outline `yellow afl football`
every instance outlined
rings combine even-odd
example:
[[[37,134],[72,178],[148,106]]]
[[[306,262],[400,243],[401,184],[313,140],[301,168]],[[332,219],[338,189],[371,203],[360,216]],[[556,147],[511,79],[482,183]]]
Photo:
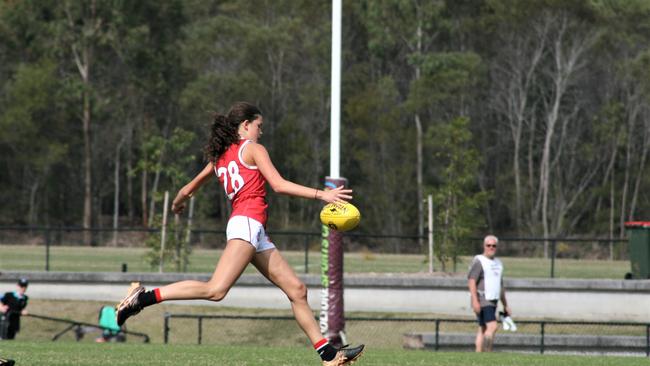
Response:
[[[360,221],[361,215],[358,209],[350,203],[330,203],[323,207],[320,213],[320,219],[323,224],[328,226],[332,229],[343,232],[351,230],[357,227]]]

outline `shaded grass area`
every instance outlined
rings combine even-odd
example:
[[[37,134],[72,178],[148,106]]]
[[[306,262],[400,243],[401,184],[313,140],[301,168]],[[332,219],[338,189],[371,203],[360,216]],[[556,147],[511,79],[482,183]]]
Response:
[[[50,250],[50,271],[92,272],[121,272],[122,264],[126,264],[129,272],[152,272],[158,270],[149,265],[144,258],[147,248],[57,246],[52,246]],[[429,269],[424,255],[384,254],[371,253],[365,252],[345,253],[345,273],[423,273]],[[625,273],[630,271],[629,261],[617,260],[612,261],[598,260],[556,259],[555,266],[555,278],[613,279],[623,279]],[[0,268],[7,270],[39,271],[45,269],[46,256],[44,247],[31,245],[0,245]],[[505,278],[550,278],[551,260],[540,258],[526,258],[500,257],[505,264]],[[212,273],[222,250],[210,249],[195,249],[191,254],[188,272],[201,273]],[[283,254],[297,273],[305,273],[305,262],[307,263],[308,273],[317,274],[320,270],[320,252],[311,250],[306,261],[304,251],[284,251]],[[462,257],[456,268],[458,274],[465,273],[472,257]],[[176,268],[171,264],[166,264],[166,271],[175,272]],[[245,271],[252,274],[256,270],[251,266]],[[437,269],[441,268],[440,263],[434,263]],[[446,268],[454,268],[450,264]]]
[[[70,366],[82,365],[86,366],[113,365],[216,365],[239,366],[295,365],[319,365],[320,361],[314,351],[306,347],[230,346],[153,345],[125,344],[91,344],[64,342],[17,342],[0,342],[0,355],[17,360],[17,364],[22,366],[33,365]],[[373,349],[369,344],[365,353],[356,365],[364,366],[414,366],[418,365],[441,366],[463,365],[472,366],[512,366],[517,365],[540,366],[554,365],[573,366],[625,366],[646,365],[648,361],[644,358],[612,357],[564,356],[548,355],[451,353],[441,352]]]

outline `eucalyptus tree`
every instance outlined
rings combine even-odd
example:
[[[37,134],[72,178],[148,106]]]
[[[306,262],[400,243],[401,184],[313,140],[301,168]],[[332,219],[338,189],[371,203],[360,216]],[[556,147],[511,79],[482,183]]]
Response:
[[[441,46],[436,42],[441,33],[446,32],[448,27],[447,20],[442,13],[445,8],[445,1],[393,0],[360,2],[358,6],[359,10],[362,14],[363,23],[368,33],[368,46],[373,57],[386,65],[385,71],[394,77],[403,96],[408,93],[409,84],[419,82],[422,76],[421,59]],[[415,129],[415,155],[417,218],[418,235],[422,236],[424,231],[423,164],[424,166],[423,138],[426,127],[423,127],[422,116],[423,111],[417,108],[410,109]],[[410,65],[404,69],[403,65]]]
[[[78,111],[83,133],[83,209],[82,224],[85,229],[91,228],[93,215],[92,208],[93,195],[92,176],[92,129],[94,104],[97,96],[93,89],[96,73],[95,68],[100,47],[105,46],[107,35],[107,25],[110,21],[110,4],[91,0],[78,2],[66,1],[58,4],[54,11],[55,17],[58,17],[56,34],[60,49],[60,57],[67,59],[67,65],[61,69],[68,71],[68,78],[76,73],[78,78],[77,84],[80,91]],[[91,241],[91,232],[86,230],[84,234],[84,242],[88,245]]]
[[[329,4],[325,2],[301,1],[227,1],[223,2],[191,2],[185,6],[191,23],[183,29],[186,40],[182,47],[184,66],[191,71],[192,79],[182,93],[181,100],[183,113],[192,124],[194,131],[205,137],[212,112],[226,113],[232,102],[246,100],[256,104],[262,109],[265,119],[263,142],[272,156],[284,156],[277,160],[278,168],[287,178],[310,185],[318,185],[322,179],[326,158],[325,151],[329,102],[328,80],[329,60]],[[280,209],[269,217],[285,226],[296,225],[290,212],[298,212],[300,221],[308,220],[313,223],[317,208],[308,202],[270,195],[271,209]],[[224,217],[228,211],[225,195],[217,193],[211,201],[220,203],[212,209]],[[215,195],[214,189],[204,194]]]
[[[489,107],[496,116],[497,121],[503,121],[507,126],[507,130],[512,140],[512,174],[514,182],[514,210],[513,215],[515,230],[519,232],[524,223],[529,224],[530,220],[524,220],[524,189],[522,181],[522,171],[521,156],[526,132],[534,129],[536,121],[535,105],[537,92],[536,87],[538,82],[542,57],[547,52],[545,35],[548,31],[548,24],[534,19],[532,14],[522,14],[521,18],[511,18],[501,6],[511,9],[510,4],[501,4],[497,2],[492,2],[496,9],[493,22],[497,24],[498,30],[494,34],[498,51],[496,57],[490,60],[490,75],[491,85],[494,92],[489,93]],[[532,182],[533,168],[532,164],[528,164],[528,183]],[[533,156],[529,156],[529,162]],[[532,22],[527,20],[533,18]]]
[[[356,93],[346,99],[344,112],[347,120],[352,124],[347,128],[344,138],[348,153],[343,160],[344,166],[354,173],[350,178],[355,180],[355,201],[364,216],[364,226],[383,234],[396,234],[413,231],[415,206],[413,198],[414,191],[413,178],[413,157],[414,153],[411,124],[403,118],[404,114],[401,99],[395,82],[389,75],[379,80],[359,85]]]
[[[53,190],[49,189],[51,170],[62,161],[70,148],[65,138],[65,121],[68,117],[64,111],[60,92],[64,87],[57,78],[55,65],[49,60],[37,63],[19,66],[10,82],[5,85],[7,92],[3,101],[4,108],[0,116],[0,144],[10,150],[11,164],[6,171],[8,176],[18,181],[24,182],[24,186],[16,196],[6,198],[16,210],[16,214],[26,213],[24,222],[32,225],[38,224],[39,220],[48,219],[38,212],[45,205],[47,197]],[[21,207],[26,202],[28,206],[25,213]],[[16,199],[24,197],[27,192],[27,199]]]
[[[52,17],[48,9],[49,3],[36,3],[26,2],[12,3],[0,3],[0,160],[4,174],[0,180],[3,185],[3,201],[9,203],[10,211],[5,211],[7,221],[34,224],[49,220],[49,205],[57,207],[48,198],[61,192],[61,187],[55,180],[58,171],[66,169],[64,159],[73,141],[69,140],[66,132],[68,128],[66,121],[71,117],[66,110],[70,89],[58,77],[56,61],[51,52],[53,46],[51,29]]]
[[[166,140],[172,138],[172,132],[176,127],[184,124],[179,107],[180,94],[187,80],[187,73],[181,63],[182,28],[187,22],[182,1],[169,0],[164,2],[152,1],[124,2],[120,1],[113,3],[111,22],[109,26],[110,36],[106,43],[111,53],[104,60],[102,71],[105,82],[101,84],[103,94],[110,96],[110,103],[102,107],[109,122],[105,134],[111,136],[111,149],[103,154],[115,155],[115,167],[123,154],[126,161],[126,199],[118,198],[116,202],[126,201],[129,220],[131,223],[139,206],[142,225],[147,226],[155,210],[161,184],[168,184],[169,177],[163,176],[162,165],[166,155]],[[152,158],[146,144],[155,139],[161,139],[161,153]],[[140,186],[140,199],[137,205],[134,190],[138,182]],[[119,190],[121,179],[115,181],[115,192]],[[113,152],[119,145],[121,153]]]
[[[472,144],[473,137],[469,127],[469,119],[465,117],[459,117],[438,128],[428,130],[426,141],[441,166],[439,174],[440,178],[436,185],[430,188],[437,208],[435,219],[437,249],[435,252],[442,265],[442,271],[448,271],[447,264],[448,260],[452,260],[455,273],[459,255],[467,253],[472,246],[468,244],[468,238],[475,234],[476,229],[481,228],[483,220],[480,213],[488,198],[488,193],[477,189],[477,172],[481,164],[480,151]]]
[[[610,218],[610,228],[616,226],[620,237],[624,236],[624,223],[628,220],[633,221],[638,217],[639,201],[643,191],[641,187],[645,181],[649,139],[650,75],[648,68],[650,64],[649,37],[647,30],[650,25],[650,3],[642,0],[633,0],[625,2],[598,3],[598,9],[607,21],[604,26],[605,34],[600,46],[610,63],[614,80],[604,85],[607,91],[607,100],[610,105],[616,105],[621,128],[621,142],[618,154],[625,160],[616,166],[623,169],[622,180],[615,178],[612,171],[612,199],[611,210],[614,211],[618,205],[618,219]],[[621,192],[615,192],[614,184]]]
[[[593,115],[587,93],[581,91],[586,87],[594,70],[592,60],[596,55],[595,45],[602,34],[598,31],[598,13],[586,2],[561,3],[552,1],[538,1],[526,4],[505,0],[491,2],[496,19],[495,56],[491,61],[491,108],[496,117],[506,122],[512,147],[512,174],[514,182],[515,224],[518,230],[524,224],[530,233],[546,237],[564,233],[569,226],[565,221],[577,207],[583,204],[605,163],[604,154],[592,152],[602,146],[591,142],[588,137],[593,129],[589,121]],[[526,176],[526,185],[520,180]]]

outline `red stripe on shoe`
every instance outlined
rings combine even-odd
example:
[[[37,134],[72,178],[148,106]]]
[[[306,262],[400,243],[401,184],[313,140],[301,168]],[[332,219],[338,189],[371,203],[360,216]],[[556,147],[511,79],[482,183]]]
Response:
[[[318,350],[319,349],[324,346],[328,343],[327,339],[323,338],[323,339],[319,341],[315,344],[314,345],[314,349]]]
[[[156,299],[157,304],[158,303],[162,302],[162,298],[160,293],[160,289],[159,288],[155,288],[154,290],[154,294]]]

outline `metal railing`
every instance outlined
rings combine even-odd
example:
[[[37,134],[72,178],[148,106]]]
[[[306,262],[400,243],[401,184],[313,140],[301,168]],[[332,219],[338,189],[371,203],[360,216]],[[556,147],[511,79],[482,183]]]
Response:
[[[557,274],[556,262],[558,258],[567,256],[567,247],[571,249],[578,248],[582,245],[596,244],[601,260],[608,260],[625,258],[627,254],[624,246],[628,241],[627,239],[603,238],[529,238],[503,237],[500,242],[499,256],[528,257],[538,257],[544,259],[540,254],[541,245],[546,244],[549,249],[549,278],[555,278]],[[110,234],[140,233],[146,235],[159,232],[157,228],[88,228],[69,226],[0,226],[0,243],[5,236],[21,236],[17,240],[24,240],[30,242],[40,242],[44,247],[44,260],[43,267],[46,272],[51,270],[51,247],[80,241],[78,237],[64,239],[65,233],[81,233],[90,231],[95,236],[103,236],[94,243],[103,242],[105,246],[110,246]],[[418,245],[419,239],[427,239],[416,235],[385,235],[357,233],[346,233],[346,251],[365,247],[365,250],[396,254],[426,254],[427,249]],[[310,262],[309,253],[310,247],[317,243],[321,236],[320,231],[269,231],[272,237],[286,236],[292,238],[289,242],[294,244],[290,249],[304,252],[304,271],[308,274]],[[225,244],[225,230],[218,230],[197,228],[190,231],[190,244],[204,246],[204,237],[208,236],[210,243]],[[464,255],[473,255],[480,251],[482,238],[468,238]],[[280,240],[279,249],[285,249],[285,241]],[[132,240],[141,243],[142,237],[138,236]],[[590,253],[594,249],[583,249],[582,253]],[[362,243],[355,246],[349,243]],[[620,254],[615,257],[615,252]]]
[[[520,329],[518,333],[499,333],[496,338],[495,347],[501,350],[537,351],[541,354],[549,352],[583,352],[620,353],[623,348],[629,353],[650,355],[650,323],[618,322],[556,321],[523,321],[516,321]],[[466,319],[434,318],[425,317],[413,318],[399,318],[355,317],[346,317],[348,333],[357,332],[355,342],[364,337],[375,342],[380,338],[386,338],[393,332],[404,332],[397,335],[402,341],[400,348],[416,348],[437,351],[444,350],[473,349],[476,326],[476,320]],[[205,344],[205,321],[220,320],[217,332],[224,333],[231,329],[224,329],[225,320],[259,321],[295,321],[292,316],[175,314],[164,313],[164,344],[170,343],[171,323],[172,319],[196,319],[196,344]],[[189,327],[185,324],[182,328],[185,332],[182,339],[186,341]],[[281,334],[276,332],[275,339],[290,338]],[[415,332],[403,331],[411,328],[419,330]],[[362,327],[363,332],[353,329]],[[414,347],[413,336],[417,339]],[[281,327],[271,327],[277,330]],[[465,333],[458,333],[459,329]],[[258,328],[252,327],[253,331]]]
[[[560,243],[576,245],[579,244],[586,244],[595,243],[599,245],[608,244],[607,254],[607,260],[613,260],[614,258],[615,245],[628,244],[628,238],[622,238],[618,239],[614,238],[533,238],[504,237],[499,239],[500,244],[520,243],[523,242],[537,244],[535,245],[549,244],[550,250],[550,255],[548,259],[550,260],[549,277],[554,279],[556,275],[556,259],[558,259],[558,247]],[[482,242],[482,238],[472,238],[471,240],[478,242]],[[499,256],[503,254],[503,248],[500,248]]]
[[[33,314],[28,314],[27,317],[68,324],[68,326],[58,333],[53,336],[51,340],[55,341],[67,332],[73,331],[75,335],[75,339],[78,341],[82,338],[85,333],[85,328],[92,328],[102,330],[114,331],[114,329],[95,324],[66,319]],[[118,332],[126,335],[130,335],[142,338],[144,343],[149,343],[150,339],[148,335],[143,333],[128,331],[126,329],[122,329]]]
[[[643,330],[645,340],[643,348],[646,357],[650,357],[650,323],[620,322],[600,322],[578,321],[557,321],[545,320],[537,321],[524,320],[516,322],[519,327],[530,325],[535,326],[539,328],[539,339],[538,347],[540,354],[544,354],[547,349],[557,347],[549,347],[546,341],[549,336],[547,330],[549,326],[566,326],[573,329],[577,326],[590,326],[601,330],[604,328],[617,328],[621,327],[630,328],[638,328]],[[442,323],[466,323],[475,324],[475,320],[461,319],[429,319],[435,323],[435,341],[433,345],[434,350],[438,351],[441,348],[440,331]],[[588,344],[582,345],[586,348],[602,347],[606,348],[610,347],[615,348],[621,344],[609,345],[601,339],[594,344]],[[584,337],[585,333],[580,335]],[[572,346],[577,348],[580,346]]]
[[[150,234],[160,232],[160,229],[154,228],[86,228],[74,226],[0,226],[0,232],[15,231],[24,233],[28,232],[37,237],[41,236],[45,251],[44,262],[44,271],[51,271],[51,247],[62,244],[62,233],[69,232],[77,233],[90,232],[94,234],[109,233],[145,233]],[[312,243],[311,240],[320,240],[322,233],[319,231],[267,231],[271,237],[278,236],[285,236],[302,238],[302,242],[300,250],[304,251],[304,265],[305,273],[308,273],[309,263],[309,248]],[[410,235],[384,235],[352,233],[347,233],[345,236],[353,240],[359,238],[370,239],[415,240],[421,237]],[[196,238],[200,241],[201,236],[208,235],[220,235],[225,239],[226,230],[204,229],[199,228],[195,229],[191,229],[189,235],[191,243],[195,242],[190,238]],[[395,251],[399,253],[400,249],[398,245]]]

